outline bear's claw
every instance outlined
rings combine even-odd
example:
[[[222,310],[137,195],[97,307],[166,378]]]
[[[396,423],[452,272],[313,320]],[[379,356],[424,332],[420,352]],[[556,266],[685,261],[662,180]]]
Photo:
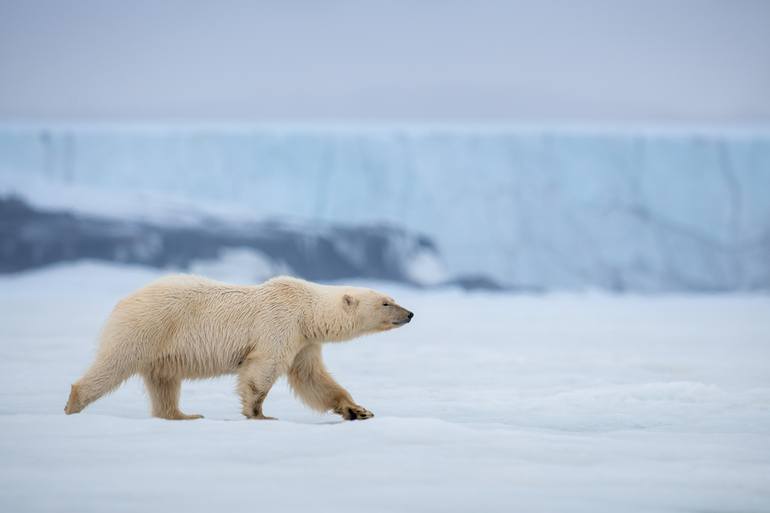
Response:
[[[353,406],[347,407],[340,407],[335,409],[334,412],[342,416],[346,420],[365,420],[374,417],[374,414],[370,411],[360,406]]]

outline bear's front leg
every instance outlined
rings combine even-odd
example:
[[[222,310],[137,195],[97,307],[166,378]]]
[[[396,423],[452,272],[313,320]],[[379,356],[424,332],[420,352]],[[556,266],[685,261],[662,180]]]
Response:
[[[331,410],[340,415],[347,420],[362,420],[371,418],[375,415],[370,411],[355,403],[349,393],[335,381],[325,368],[321,356],[321,349],[319,344],[311,344],[300,351],[296,356],[288,372],[289,383],[300,398],[311,407],[319,411],[325,412]]]
[[[334,413],[341,415],[346,420],[363,420],[371,418],[375,415],[372,412],[361,406],[352,403],[348,403],[334,408]]]
[[[238,388],[242,404],[242,412],[248,419],[277,420],[273,417],[264,416],[262,409],[263,402],[278,376],[277,365],[271,360],[256,356],[246,358],[239,372],[239,381]]]

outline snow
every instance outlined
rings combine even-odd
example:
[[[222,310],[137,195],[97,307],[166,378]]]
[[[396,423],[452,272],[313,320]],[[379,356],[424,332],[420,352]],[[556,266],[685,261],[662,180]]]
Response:
[[[415,283],[427,286],[435,285],[447,281],[449,278],[443,263],[435,252],[426,248],[422,248],[414,252],[410,259],[406,261],[406,275]]]
[[[261,252],[250,248],[238,248],[227,248],[220,251],[219,258],[212,260],[200,260],[194,261],[188,272],[194,274],[206,276],[212,279],[228,282],[237,282],[241,281],[251,283],[263,281],[277,275],[292,273],[286,264],[280,265],[268,256]]]
[[[0,278],[0,510],[5,511],[265,511],[459,511],[596,512],[768,511],[770,500],[770,297],[759,295],[635,295],[573,294],[513,295],[461,292],[455,289],[422,290],[371,282],[417,313],[413,322],[399,330],[325,348],[326,362],[339,381],[377,417],[365,422],[342,422],[334,415],[317,415],[300,404],[282,381],[267,398],[265,411],[280,421],[246,421],[240,415],[232,377],[184,384],[182,410],[207,416],[201,421],[173,422],[149,418],[147,399],[137,378],[76,416],[65,416],[62,411],[71,384],[91,360],[99,327],[116,301],[124,294],[157,276],[159,271],[83,262]]]
[[[655,291],[770,290],[770,194],[770,136],[769,132],[629,131],[620,133],[576,130],[455,127],[312,128],[308,127],[8,127],[0,128],[0,193],[18,193],[38,206],[71,208],[118,216],[190,222],[206,213],[252,220],[270,218],[349,224],[388,224],[426,235],[436,242],[449,275],[487,275],[501,283],[536,289]]]

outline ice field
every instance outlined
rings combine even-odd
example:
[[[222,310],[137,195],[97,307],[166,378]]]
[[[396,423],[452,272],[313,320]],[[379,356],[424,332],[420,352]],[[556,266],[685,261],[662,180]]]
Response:
[[[568,294],[510,295],[443,290],[423,291],[382,283],[370,285],[386,291],[417,314],[413,322],[401,329],[324,349],[327,366],[359,403],[376,413],[374,420],[347,423],[332,415],[318,415],[302,405],[281,380],[265,401],[265,412],[280,421],[248,421],[241,417],[233,378],[184,383],[181,409],[207,417],[199,421],[172,422],[150,418],[147,398],[137,378],[76,416],[62,414],[69,387],[91,361],[99,327],[117,299],[158,275],[159,271],[84,262],[0,277],[0,510],[10,512],[298,511],[673,512],[765,512],[770,510],[770,297],[763,295],[638,295]]]

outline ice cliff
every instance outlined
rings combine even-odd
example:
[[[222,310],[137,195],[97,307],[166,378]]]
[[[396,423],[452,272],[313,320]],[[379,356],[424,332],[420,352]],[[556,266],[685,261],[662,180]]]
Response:
[[[672,132],[606,133],[595,131],[441,128],[322,129],[309,127],[259,128],[251,127],[149,128],[95,127],[5,127],[0,130],[0,187],[38,205],[72,208],[140,219],[162,210],[205,209],[232,212],[253,220],[288,219],[314,223],[396,226],[432,238],[450,274],[488,275],[507,285],[553,289],[599,289],[645,291],[770,290],[770,135],[764,133]]]

